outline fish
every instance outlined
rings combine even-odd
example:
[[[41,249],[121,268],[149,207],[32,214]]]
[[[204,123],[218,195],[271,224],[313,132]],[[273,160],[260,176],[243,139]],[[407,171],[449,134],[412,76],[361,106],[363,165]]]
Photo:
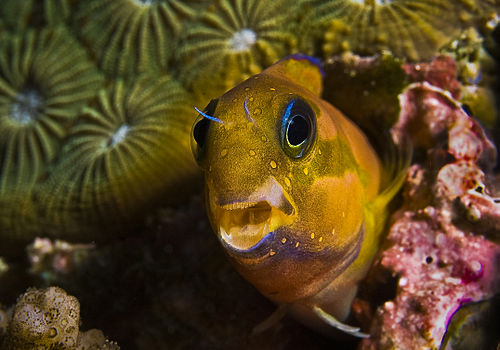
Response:
[[[301,54],[295,54],[285,58],[236,86],[208,104],[199,114],[192,128],[192,146],[194,157],[204,173],[206,211],[213,230],[235,268],[266,297],[279,305],[277,314],[290,313],[301,322],[314,329],[333,328],[361,337],[367,336],[360,329],[343,323],[348,316],[360,282],[365,276],[381,243],[383,230],[388,214],[387,205],[400,189],[405,174],[401,169],[389,178],[383,162],[366,136],[354,123],[321,97],[324,72],[318,59]]]

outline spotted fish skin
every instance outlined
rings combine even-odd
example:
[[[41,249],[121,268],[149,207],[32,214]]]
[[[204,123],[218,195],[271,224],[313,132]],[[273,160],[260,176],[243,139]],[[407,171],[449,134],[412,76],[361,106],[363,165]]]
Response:
[[[295,316],[315,328],[319,322],[313,310],[317,306],[340,321],[347,317],[360,280],[365,276],[379,245],[380,235],[387,214],[380,197],[388,195],[381,189],[382,163],[362,132],[335,108],[320,98],[322,87],[322,71],[315,61],[306,56],[295,55],[284,59],[235,87],[207,106],[193,126],[193,151],[198,163],[204,171],[206,183],[206,206],[211,224],[224,249],[239,272],[266,297],[279,304],[288,304]]]

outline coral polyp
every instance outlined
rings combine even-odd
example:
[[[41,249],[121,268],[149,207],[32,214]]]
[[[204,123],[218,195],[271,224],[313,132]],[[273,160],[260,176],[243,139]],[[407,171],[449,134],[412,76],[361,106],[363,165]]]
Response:
[[[30,187],[43,172],[46,165],[53,160],[59,149],[61,140],[65,137],[69,125],[76,117],[78,109],[95,94],[95,90],[101,86],[102,81],[101,77],[91,62],[86,59],[86,55],[82,48],[63,30],[44,30],[40,32],[30,31],[22,36],[14,35],[4,37],[0,54],[0,194],[4,194],[8,189],[15,190],[20,187],[24,190]]]
[[[288,0],[280,0],[272,2],[264,2],[256,0],[224,0],[218,1],[203,14],[200,19],[186,25],[180,39],[179,47],[176,52],[178,61],[180,65],[181,80],[196,91],[202,90],[215,96],[250,76],[259,72],[266,67],[288,54],[296,50],[296,37],[294,33],[296,22],[295,2]]]
[[[196,115],[190,108],[185,94],[180,85],[167,76],[154,83],[143,79],[131,84],[119,81],[110,88],[100,91],[95,105],[85,108],[72,128],[58,160],[46,182],[37,189],[36,196],[42,207],[43,216],[48,218],[48,226],[55,236],[71,233],[75,236],[88,238],[96,234],[96,227],[111,227],[109,231],[115,231],[130,222],[141,218],[140,214],[171,190],[175,183],[196,169],[190,155],[189,135],[192,118]]]
[[[175,36],[180,30],[184,18],[189,18],[195,16],[195,10],[182,1],[174,0],[95,0],[81,3],[77,11],[78,27],[81,36],[89,45],[91,49],[97,57],[103,70],[112,76],[119,75],[123,76],[146,71],[165,70],[172,52]]]
[[[436,53],[438,49],[449,42],[466,27],[471,25],[475,14],[475,6],[466,1],[425,0],[362,1],[348,0],[328,1],[318,0],[314,1],[303,1],[309,10],[303,21],[304,35],[304,48],[311,49],[310,43],[314,41],[321,43],[324,55],[329,56],[344,51],[350,50],[359,54],[371,54],[384,50],[389,50],[398,57],[406,57],[412,60],[420,60],[429,58]]]

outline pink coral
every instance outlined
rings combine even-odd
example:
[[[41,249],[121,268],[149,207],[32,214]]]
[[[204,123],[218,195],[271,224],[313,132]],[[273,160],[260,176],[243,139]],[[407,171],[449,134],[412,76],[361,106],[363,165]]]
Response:
[[[361,349],[406,349],[439,348],[451,317],[458,308],[465,303],[489,298],[500,291],[500,246],[492,241],[500,226],[500,204],[497,199],[491,197],[485,182],[485,172],[489,172],[496,163],[496,150],[476,121],[467,115],[450,92],[425,82],[412,83],[400,97],[401,107],[400,120],[392,131],[396,140],[409,136],[413,143],[417,154],[415,164],[411,166],[404,191],[405,204],[394,216],[394,222],[388,235],[389,247],[381,253],[377,268],[388,270],[399,278],[395,297],[378,308],[371,330],[372,337],[362,342]],[[447,81],[447,86],[454,86],[453,82]],[[432,76],[432,72],[427,71],[426,76]]]

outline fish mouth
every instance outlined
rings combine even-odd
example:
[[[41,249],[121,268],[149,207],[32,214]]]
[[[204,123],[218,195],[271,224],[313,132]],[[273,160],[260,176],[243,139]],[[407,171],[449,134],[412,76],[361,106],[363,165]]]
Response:
[[[273,206],[268,201],[264,200],[256,202],[239,202],[217,207],[216,212],[216,220],[218,224],[220,238],[228,245],[236,250],[245,251],[249,250],[256,246],[267,236],[283,225],[290,223],[291,218],[279,209]]]
[[[222,188],[213,190],[218,187],[207,181],[207,194],[210,218],[213,227],[226,250],[239,254],[248,253],[259,246],[279,228],[294,222],[298,216],[296,205],[290,196],[274,178],[270,177],[258,187],[249,193],[237,190],[230,190]],[[271,245],[273,240],[268,240]]]

